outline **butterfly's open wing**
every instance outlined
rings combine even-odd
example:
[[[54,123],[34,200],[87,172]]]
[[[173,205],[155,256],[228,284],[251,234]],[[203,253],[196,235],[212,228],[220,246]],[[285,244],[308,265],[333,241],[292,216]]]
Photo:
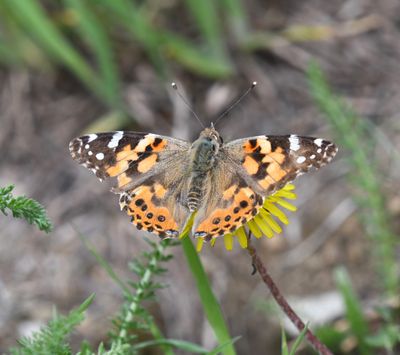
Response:
[[[293,135],[288,135],[284,136],[260,136],[232,141],[225,146],[223,151],[237,168],[238,173],[244,178],[263,195],[268,195],[276,191],[295,179],[297,177],[307,172],[312,168],[318,169],[330,162],[337,152],[337,147],[332,143],[326,140],[319,138],[308,137]]]
[[[187,217],[187,210],[180,202],[182,189],[184,185],[187,163],[187,152],[190,146],[188,142],[154,134],[118,131],[87,135],[72,140],[70,144],[70,152],[74,160],[94,172],[99,179],[116,178],[118,183],[112,190],[120,195],[120,207],[126,211],[137,228],[153,232],[162,237],[167,236],[176,237]]]
[[[287,136],[261,136],[235,140],[221,147],[220,155],[213,173],[213,177],[223,188],[219,191],[211,191],[196,217],[194,228],[194,234],[208,239],[226,234],[237,229],[258,213],[266,196],[270,195],[313,167],[318,168],[326,164],[335,156],[337,149],[335,145],[325,140],[317,138],[289,135]]]

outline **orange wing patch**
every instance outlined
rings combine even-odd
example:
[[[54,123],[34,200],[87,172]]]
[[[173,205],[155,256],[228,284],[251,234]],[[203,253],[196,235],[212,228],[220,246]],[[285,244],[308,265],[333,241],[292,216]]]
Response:
[[[230,199],[232,203],[226,208],[217,208],[204,220],[198,225],[194,235],[197,237],[202,237],[207,240],[233,232],[257,214],[263,203],[263,198],[257,194],[249,187],[244,187],[240,188],[236,185],[233,185],[223,192],[223,200]]]
[[[247,172],[248,174],[253,175],[257,173],[260,164],[253,158],[249,155],[247,155],[244,160],[243,162],[243,166]]]
[[[125,159],[129,158],[131,160],[136,160],[138,157],[137,151],[134,149],[133,150],[131,144],[126,144],[116,155],[116,161],[118,162]]]
[[[152,154],[150,155],[138,163],[137,168],[138,172],[140,173],[144,173],[148,171],[155,165],[158,158],[158,155],[156,154]]]
[[[267,154],[271,152],[271,144],[267,139],[263,138],[257,138],[253,139],[250,139],[246,141],[243,145],[244,152],[247,153],[252,153],[257,152],[263,154]]]
[[[252,176],[263,189],[269,191],[274,189],[280,181],[288,175],[288,171],[284,167],[287,157],[283,148],[278,145],[273,151],[271,143],[267,138],[254,138],[246,141],[243,145],[243,149],[245,154],[241,164],[248,174]]]
[[[271,151],[268,153],[266,155],[262,160],[262,162],[274,163],[283,164],[283,161],[284,163],[286,157],[284,153],[284,150],[280,147],[278,147],[274,150],[276,151]]]
[[[226,200],[230,200],[234,195],[238,187],[238,186],[234,184],[223,192],[223,199]]]
[[[129,165],[129,161],[127,160],[123,160],[119,161],[114,165],[106,167],[106,171],[109,176],[112,177],[118,176],[120,174],[124,172],[128,169]]]
[[[178,226],[171,213],[166,206],[157,205],[157,200],[165,194],[166,190],[162,185],[157,183],[153,186],[141,186],[130,192],[121,194],[120,201],[120,205],[121,209],[125,210],[130,217],[132,222],[139,230],[141,229],[158,234],[161,237],[176,237],[179,235]]]
[[[167,140],[157,137],[151,134],[148,134],[140,140],[136,146],[132,147],[132,144],[127,144],[121,148],[116,152],[115,163],[105,166],[105,170],[110,177],[118,177],[118,187],[120,188],[132,182],[132,178],[126,172],[128,169],[133,168],[139,173],[146,173],[154,167],[158,159],[158,153],[164,150],[168,143]]]

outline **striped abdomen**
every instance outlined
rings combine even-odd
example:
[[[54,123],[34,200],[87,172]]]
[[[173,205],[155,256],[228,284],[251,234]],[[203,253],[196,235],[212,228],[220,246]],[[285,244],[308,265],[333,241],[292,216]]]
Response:
[[[197,210],[201,202],[204,195],[205,188],[205,184],[207,173],[205,172],[194,172],[191,179],[188,192],[187,199],[187,205],[191,213]]]
[[[217,155],[219,148],[219,144],[216,137],[216,131],[209,129],[205,129],[197,140],[192,144],[191,151],[191,164],[190,168],[191,174],[187,197],[187,206],[190,212],[196,211],[200,205],[205,193],[206,182],[208,177],[209,172],[212,168],[214,164],[216,155]]]

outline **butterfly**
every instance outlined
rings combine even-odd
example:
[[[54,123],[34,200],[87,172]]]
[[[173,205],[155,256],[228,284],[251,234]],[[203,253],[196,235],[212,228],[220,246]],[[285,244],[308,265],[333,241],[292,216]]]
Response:
[[[114,177],[116,181],[112,191],[120,195],[119,201],[121,209],[127,212],[137,229],[154,233],[163,238],[177,238],[191,215],[195,213],[191,235],[209,240],[233,232],[257,215],[267,197],[312,168],[317,169],[330,162],[339,149],[333,144],[325,139],[292,135],[263,135],[235,140],[225,144],[213,125],[203,130],[193,143],[156,134],[121,131],[92,134],[73,139],[70,143],[69,147],[72,158],[85,167],[89,169],[101,180]]]

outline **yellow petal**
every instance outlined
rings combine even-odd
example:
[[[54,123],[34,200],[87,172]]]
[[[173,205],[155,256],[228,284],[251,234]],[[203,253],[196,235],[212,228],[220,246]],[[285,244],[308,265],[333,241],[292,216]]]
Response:
[[[293,212],[297,210],[297,207],[290,203],[285,200],[278,198],[280,199],[277,199],[276,203],[277,203],[281,206],[288,210]]]
[[[252,234],[257,238],[263,237],[261,236],[263,235],[262,233],[258,227],[254,220],[250,220],[247,224]]]
[[[260,215],[256,215],[254,219],[255,222],[260,229],[264,234],[266,236],[270,239],[273,235],[274,234],[272,230],[268,224],[264,221]]]
[[[295,189],[295,185],[293,184],[288,184],[281,190],[286,190],[290,191]]]
[[[265,222],[270,226],[273,231],[277,233],[281,233],[282,232],[282,228],[281,227],[272,217],[272,216],[266,213],[261,215],[263,216],[262,217]]]
[[[297,198],[297,195],[294,193],[289,191],[283,190],[279,190],[274,196],[275,198],[275,196],[293,200]]]
[[[268,201],[264,203],[263,207],[269,212],[278,218],[282,223],[287,224],[289,223],[288,219],[284,213],[272,203]]]
[[[197,240],[197,244],[196,248],[197,252],[200,252],[202,249],[204,243],[204,239],[202,238],[198,238]]]
[[[242,248],[247,248],[248,241],[247,238],[245,231],[243,227],[241,227],[235,231],[235,235],[237,236],[238,240],[239,243]]]
[[[224,239],[225,248],[229,251],[231,251],[233,248],[233,236],[232,234],[228,234],[223,237]]]

